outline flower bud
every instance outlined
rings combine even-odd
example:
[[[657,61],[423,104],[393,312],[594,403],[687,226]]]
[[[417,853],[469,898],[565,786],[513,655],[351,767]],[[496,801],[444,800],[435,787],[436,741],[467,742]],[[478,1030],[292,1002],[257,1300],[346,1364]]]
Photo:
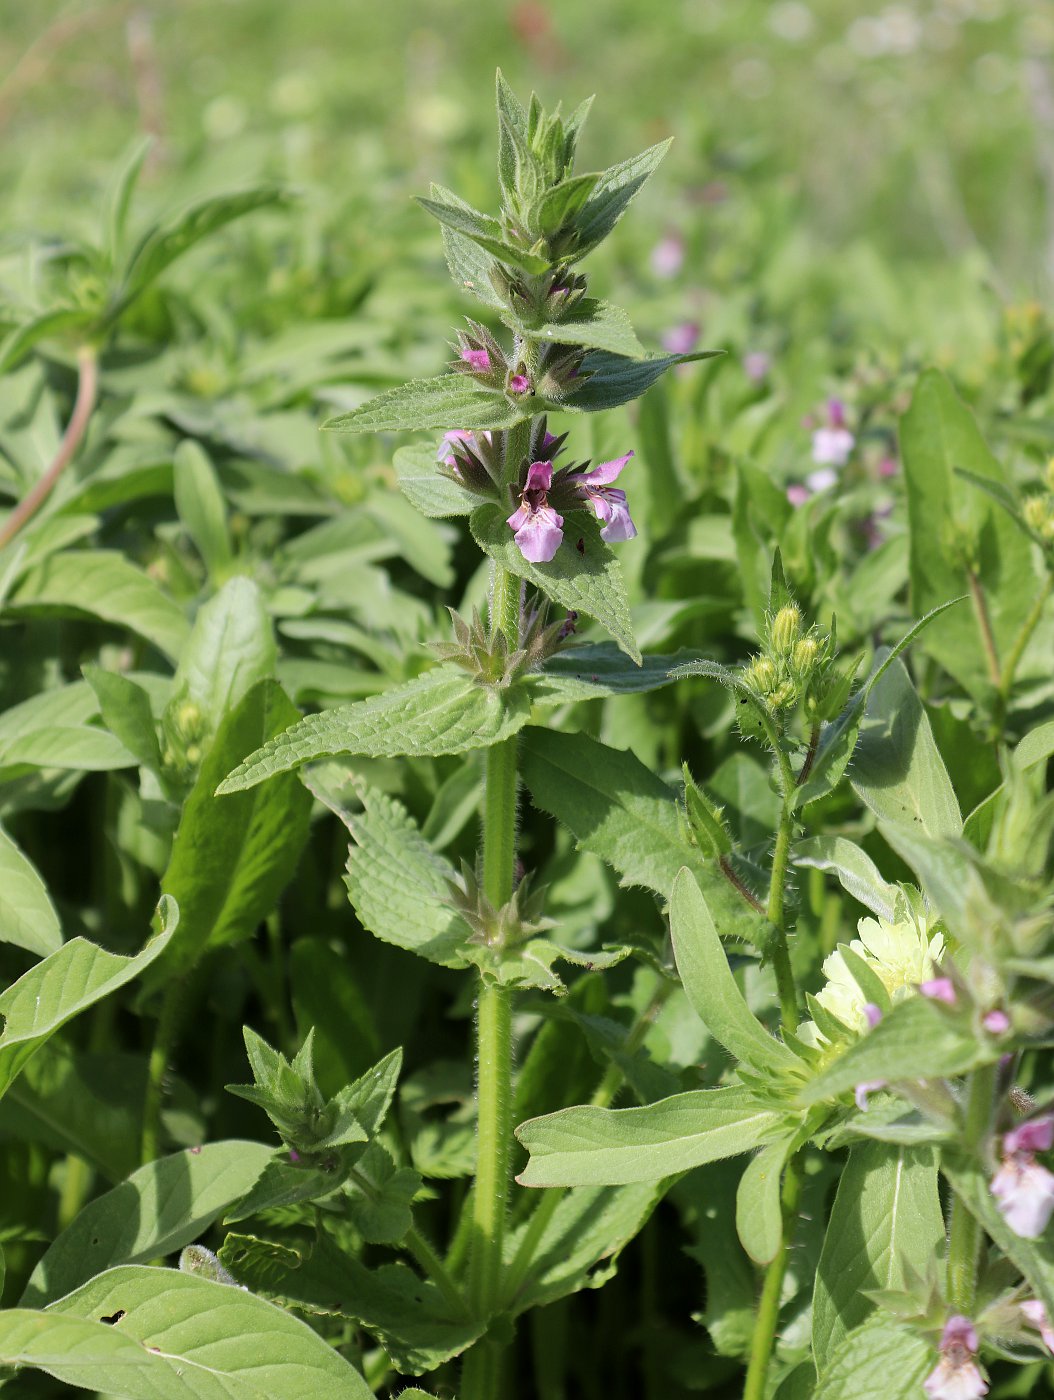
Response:
[[[761,695],[766,695],[775,687],[777,680],[777,673],[775,665],[767,656],[757,656],[750,663],[744,673],[744,680],[755,692]]]
[[[771,645],[777,653],[786,654],[791,652],[800,635],[802,616],[799,608],[793,604],[787,604],[779,609],[772,621],[770,629],[770,637]]]
[[[818,661],[820,648],[816,638],[812,636],[807,636],[798,640],[794,646],[793,653],[793,666],[799,673],[806,674],[812,671]]]

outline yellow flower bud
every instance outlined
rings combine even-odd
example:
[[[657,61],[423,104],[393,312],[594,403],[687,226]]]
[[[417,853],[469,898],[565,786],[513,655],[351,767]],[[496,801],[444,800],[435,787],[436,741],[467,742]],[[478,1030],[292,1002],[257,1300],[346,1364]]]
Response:
[[[799,608],[793,604],[787,604],[778,611],[771,623],[770,638],[773,648],[780,653],[788,653],[792,650],[800,635],[802,616]]]
[[[1023,516],[1025,521],[1032,530],[1042,535],[1051,517],[1050,507],[1048,500],[1041,496],[1037,495],[1027,498],[1023,506]]]
[[[775,666],[769,658],[762,656],[758,656],[753,659],[747,668],[744,677],[748,685],[759,694],[766,695],[777,682],[777,674]]]
[[[811,636],[802,637],[795,645],[793,652],[793,666],[799,673],[808,673],[815,665],[819,656],[819,645],[815,637]]]

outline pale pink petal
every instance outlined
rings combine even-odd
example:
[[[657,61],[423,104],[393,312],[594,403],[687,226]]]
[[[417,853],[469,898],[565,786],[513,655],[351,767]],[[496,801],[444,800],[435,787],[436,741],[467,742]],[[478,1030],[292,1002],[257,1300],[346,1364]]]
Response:
[[[956,1003],[956,994],[954,985],[951,979],[946,977],[940,977],[925,981],[919,985],[919,990],[923,996],[953,1007]]]
[[[1026,1122],[1004,1135],[1003,1148],[1006,1153],[1049,1151],[1054,1143],[1054,1115],[1046,1114]]]
[[[551,562],[562,541],[563,518],[548,505],[532,513],[530,519],[516,531],[514,538],[524,557],[528,562],[537,563]]]
[[[991,1181],[990,1189],[1006,1222],[1014,1232],[1022,1238],[1035,1239],[1042,1235],[1054,1210],[1054,1175],[1030,1159],[1022,1161],[1019,1156],[1006,1159]]]
[[[547,491],[551,488],[552,480],[552,463],[548,461],[538,461],[530,464],[524,489],[525,492],[538,491]]]
[[[616,480],[635,452],[631,450],[621,457],[610,461],[601,463],[584,474],[578,479],[581,484],[588,486],[607,486]]]

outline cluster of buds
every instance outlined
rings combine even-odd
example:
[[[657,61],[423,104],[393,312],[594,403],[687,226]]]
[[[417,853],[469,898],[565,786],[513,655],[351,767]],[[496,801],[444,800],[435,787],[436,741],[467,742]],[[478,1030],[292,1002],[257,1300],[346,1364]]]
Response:
[[[207,718],[199,706],[185,695],[171,699],[163,713],[161,723],[161,755],[165,778],[180,788],[188,786],[194,779],[211,735]]]
[[[1030,496],[1023,502],[1022,515],[1025,523],[1037,541],[1047,550],[1054,550],[1054,458],[1047,464],[1046,475],[1047,491]]]
[[[441,660],[455,664],[468,671],[482,684],[505,689],[521,674],[538,670],[574,632],[577,615],[571,612],[562,620],[549,622],[547,604],[532,611],[524,620],[518,646],[512,650],[502,630],[486,626],[475,609],[470,623],[453,609],[449,609],[456,639],[449,643],[434,643],[431,647]]]
[[[838,674],[834,668],[837,652],[835,630],[824,632],[815,626],[804,628],[801,610],[795,603],[787,601],[768,617],[762,650],[744,667],[742,678],[753,694],[781,724],[801,704],[807,722],[817,725],[838,713],[848,698],[854,673]],[[741,726],[751,724],[750,716],[742,715]]]
[[[469,320],[469,330],[457,332],[457,358],[452,365],[456,372],[467,374],[486,387],[501,390],[513,397],[522,397],[532,392],[532,383],[525,363],[510,364],[493,335],[479,323]]]

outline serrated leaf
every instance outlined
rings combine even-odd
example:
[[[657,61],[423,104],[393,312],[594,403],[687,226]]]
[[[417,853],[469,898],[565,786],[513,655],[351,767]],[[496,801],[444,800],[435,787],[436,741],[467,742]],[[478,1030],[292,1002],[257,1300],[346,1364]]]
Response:
[[[394,455],[393,464],[400,489],[411,504],[428,518],[448,518],[470,514],[480,503],[480,496],[440,473],[435,448],[424,444],[416,444],[409,447],[400,448]]]
[[[62,933],[59,920],[44,883],[35,867],[6,831],[0,828],[0,941],[12,944],[44,958],[62,947]]]
[[[140,1167],[127,1180],[88,1203],[62,1233],[57,1236],[36,1265],[20,1301],[23,1306],[39,1308],[114,1265],[145,1263],[176,1251],[200,1237],[227,1208],[247,1192],[273,1155],[270,1148],[258,1142],[231,1140],[189,1148]]]
[[[936,1157],[931,1147],[889,1146],[877,1143],[853,1146],[838,1185],[817,1270],[813,1296],[812,1333],[814,1357],[821,1376],[825,1373],[843,1339],[870,1316],[874,1306],[866,1295],[874,1290],[904,1288],[911,1270],[924,1277],[946,1235],[938,1193]]]
[[[412,1225],[412,1202],[422,1183],[422,1177],[412,1168],[397,1167],[387,1150],[377,1143],[371,1143],[357,1163],[345,1197],[348,1217],[367,1243],[396,1243],[404,1238]]]
[[[515,1131],[531,1160],[517,1178],[521,1185],[541,1187],[615,1185],[656,1180],[765,1145],[783,1129],[783,1116],[763,1106],[747,1089],[734,1087],[686,1092],[642,1107],[611,1110],[589,1106],[570,1108],[525,1122]]]
[[[671,367],[721,355],[725,351],[706,351],[680,355],[658,355],[634,358],[592,349],[582,358],[581,373],[590,377],[579,388],[570,394],[560,403],[553,405],[554,409],[576,412],[598,412],[619,406],[640,397]]]
[[[461,201],[457,204],[417,197],[417,201],[428,213],[463,237],[467,238],[502,263],[517,268],[533,276],[545,273],[551,265],[548,256],[510,242],[501,236],[501,227],[497,220],[491,219],[465,206]]]
[[[710,906],[726,934],[751,942],[761,942],[764,922],[689,838],[676,793],[629,752],[610,748],[582,733],[568,734],[529,726],[521,741],[521,772],[536,805],[558,819],[572,832],[581,848],[594,852],[616,869],[625,885],[644,885],[668,899],[680,868],[688,866],[705,892]]]
[[[57,1030],[76,1015],[135,978],[160,956],[171,940],[178,923],[178,911],[171,900],[163,898],[157,909],[162,931],[154,935],[136,956],[114,955],[82,938],[74,938],[23,975],[0,995],[0,1013],[6,1020],[0,1039],[0,1096],[4,1093],[36,1050]]]
[[[562,607],[588,615],[599,622],[633,661],[639,665],[642,657],[636,642],[621,570],[613,550],[601,539],[599,522],[588,512],[577,512],[565,519],[564,537],[552,562],[534,565],[523,557],[501,507],[487,504],[474,511],[470,523],[473,535],[480,547],[506,571],[527,580]]]
[[[180,1271],[131,1265],[110,1269],[50,1306],[40,1332],[80,1319],[103,1332],[102,1318],[117,1319],[104,1332],[134,1346],[149,1367],[146,1384],[140,1384],[136,1366],[126,1380],[123,1366],[90,1365],[91,1342],[82,1350],[67,1351],[42,1368],[61,1379],[91,1389],[113,1389],[130,1400],[184,1400],[191,1386],[196,1400],[302,1400],[305,1395],[325,1395],[328,1400],[371,1400],[372,1393],[358,1372],[306,1324],[246,1290]]]
[[[258,791],[219,799],[215,794],[218,781],[252,745],[282,729],[297,712],[276,682],[260,681],[226,717],[206,755],[185,804],[161,887],[179,902],[182,924],[164,963],[166,973],[191,966],[206,949],[227,945],[250,936],[274,905],[294,871],[308,833],[310,798],[294,776],[284,777]]]
[[[690,1003],[713,1037],[741,1060],[760,1071],[771,1073],[798,1067],[799,1061],[792,1051],[768,1033],[750,1010],[734,978],[707,902],[690,870],[682,868],[674,882],[670,899],[670,922],[677,968]]]
[[[327,420],[321,425],[324,431],[369,432],[456,428],[473,431],[507,429],[531,416],[531,400],[515,401],[496,390],[486,389],[465,373],[448,373],[430,379],[413,380],[382,393],[352,411]]]
[[[495,290],[489,275],[494,261],[474,242],[444,223],[441,230],[448,267],[455,284],[459,287],[470,292],[485,304],[499,311],[504,309],[504,303]],[[471,206],[449,191],[443,191],[445,203],[471,213]],[[434,192],[441,187],[432,186]]]
[[[666,154],[671,143],[671,138],[605,170],[601,175],[576,220],[578,237],[577,256],[582,256],[605,239],[612,230],[634,197],[638,194]]]
[[[529,332],[534,338],[555,344],[574,345],[607,352],[612,355],[637,359],[646,358],[647,352],[637,337],[627,313],[619,306],[591,298],[585,298],[577,304],[566,319],[541,325]]]
[[[152,579],[116,552],[87,550],[55,553],[26,573],[6,604],[8,611],[55,610],[65,614],[87,614],[129,630],[147,639],[173,661],[179,656],[190,630],[182,610]]]
[[[538,226],[546,236],[551,237],[568,225],[574,225],[576,217],[602,177],[596,173],[586,173],[565,178],[545,191],[532,212]]]
[[[827,1370],[820,1375],[813,1400],[873,1400],[880,1394],[884,1400],[916,1400],[922,1391],[922,1381],[936,1363],[936,1354],[918,1333],[885,1320],[863,1325],[846,1337],[832,1356]]]
[[[452,668],[440,667],[382,695],[303,718],[245,759],[216,789],[219,795],[237,792],[315,760],[347,754],[371,757],[394,756],[436,756],[489,747],[517,732],[528,719],[529,705],[524,692],[517,687],[505,692],[478,684],[463,672]]]

